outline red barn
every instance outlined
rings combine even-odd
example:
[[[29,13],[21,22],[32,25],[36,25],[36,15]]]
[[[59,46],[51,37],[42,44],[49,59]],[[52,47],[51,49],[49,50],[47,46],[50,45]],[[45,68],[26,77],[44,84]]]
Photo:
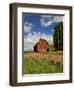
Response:
[[[49,46],[48,42],[44,39],[40,39],[39,42],[37,42],[34,46],[34,51],[37,52],[45,52],[49,51]]]

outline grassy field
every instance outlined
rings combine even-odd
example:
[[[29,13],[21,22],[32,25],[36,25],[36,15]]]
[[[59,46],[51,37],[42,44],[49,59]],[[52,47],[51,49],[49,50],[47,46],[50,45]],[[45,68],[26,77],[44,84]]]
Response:
[[[63,52],[61,51],[50,51],[46,53],[42,53],[30,52],[24,52],[24,74],[35,74],[50,73],[59,73],[63,72]]]

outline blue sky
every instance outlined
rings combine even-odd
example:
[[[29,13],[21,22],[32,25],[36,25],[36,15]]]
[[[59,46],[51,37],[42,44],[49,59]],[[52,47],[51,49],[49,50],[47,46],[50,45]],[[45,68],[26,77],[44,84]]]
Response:
[[[33,26],[32,31],[35,32],[39,32],[47,34],[51,34],[49,35],[53,34],[53,31],[51,30],[53,30],[55,25],[57,24],[53,22],[52,24],[47,26],[47,27],[41,25],[40,18],[42,17],[39,15],[29,15],[31,16],[27,15],[25,16],[24,17],[24,22],[27,22],[32,24]],[[52,16],[50,19],[50,21],[52,17],[53,20],[53,18]],[[26,32],[25,34],[27,34]],[[47,22],[47,21],[46,20],[46,22]]]
[[[33,50],[33,45],[34,47],[35,43],[37,43],[40,38],[42,38],[47,40],[49,44],[53,44],[53,38],[54,28],[57,23],[58,22],[63,21],[63,16],[59,16],[58,14],[58,16],[52,15],[46,15],[32,14],[27,14],[23,13],[22,17],[23,27],[24,31],[23,29],[24,33],[24,49],[25,51],[29,50]]]

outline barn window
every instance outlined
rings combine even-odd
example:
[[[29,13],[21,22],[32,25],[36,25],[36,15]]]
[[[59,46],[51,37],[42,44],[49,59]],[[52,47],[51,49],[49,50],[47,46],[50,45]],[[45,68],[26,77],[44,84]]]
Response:
[[[46,50],[49,51],[49,49]]]

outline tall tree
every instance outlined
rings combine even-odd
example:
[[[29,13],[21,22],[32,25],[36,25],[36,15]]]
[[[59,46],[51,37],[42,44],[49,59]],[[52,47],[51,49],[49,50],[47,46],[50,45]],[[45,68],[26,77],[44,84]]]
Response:
[[[58,22],[56,26],[55,25],[55,30],[53,36],[53,41],[55,50],[63,49],[63,22]]]

